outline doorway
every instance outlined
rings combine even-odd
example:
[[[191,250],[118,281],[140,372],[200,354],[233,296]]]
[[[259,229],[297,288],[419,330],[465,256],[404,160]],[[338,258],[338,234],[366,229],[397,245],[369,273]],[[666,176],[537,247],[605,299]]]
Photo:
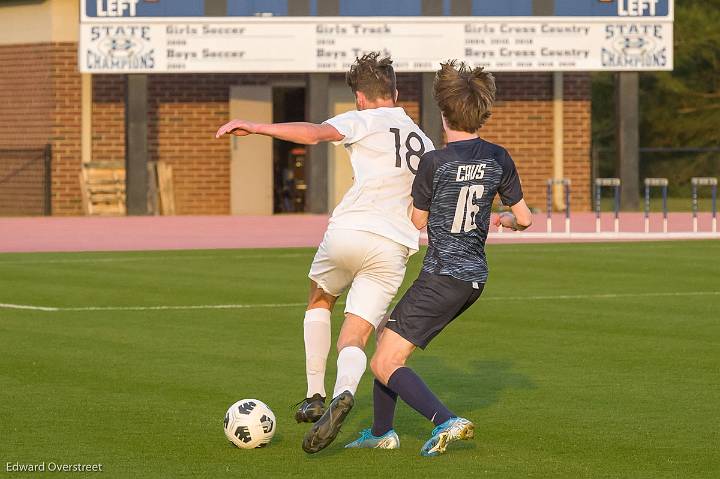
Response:
[[[305,211],[305,200],[307,188],[305,173],[307,146],[280,140],[273,140],[273,212],[286,214],[291,213],[301,213]],[[273,122],[299,122],[306,121],[305,106],[305,87],[291,87],[277,86],[272,88],[273,104]]]

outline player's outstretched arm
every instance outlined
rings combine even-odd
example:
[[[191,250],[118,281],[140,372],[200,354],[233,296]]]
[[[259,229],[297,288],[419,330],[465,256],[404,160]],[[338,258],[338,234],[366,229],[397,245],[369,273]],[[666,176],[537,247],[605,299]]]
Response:
[[[532,214],[525,201],[523,199],[511,207],[512,213],[502,213],[496,217],[493,223],[496,226],[501,226],[518,231],[523,231],[532,225]]]
[[[216,134],[216,139],[226,134],[232,134],[238,136],[246,136],[252,134],[258,134],[296,143],[310,145],[328,141],[341,141],[344,137],[334,127],[326,123],[318,124],[304,122],[300,122],[269,124],[257,123],[241,120],[232,120],[221,127]]]

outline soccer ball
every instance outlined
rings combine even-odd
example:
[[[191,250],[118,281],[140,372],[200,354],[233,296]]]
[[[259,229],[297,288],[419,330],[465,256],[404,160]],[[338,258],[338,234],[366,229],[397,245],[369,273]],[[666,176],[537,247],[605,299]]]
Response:
[[[266,446],[271,441],[276,429],[276,422],[274,414],[266,404],[256,399],[243,399],[233,404],[225,414],[224,423],[224,431],[228,440],[237,447],[243,449],[252,449]]]

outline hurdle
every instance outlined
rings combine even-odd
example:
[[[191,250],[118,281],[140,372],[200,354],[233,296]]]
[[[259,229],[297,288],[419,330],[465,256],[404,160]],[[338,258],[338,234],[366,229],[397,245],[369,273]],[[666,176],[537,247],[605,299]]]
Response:
[[[561,179],[547,179],[547,233],[552,233],[553,194],[553,187],[556,185],[562,185],[564,190],[565,200],[565,233],[569,235],[571,230],[570,201],[570,196],[571,180],[563,178]]]
[[[707,186],[711,187],[712,207],[712,232],[717,234],[717,199],[718,179],[715,177],[694,177],[691,179],[692,189],[692,206],[693,228],[694,233],[698,233],[698,190],[700,186]]]
[[[619,221],[620,199],[620,192],[621,180],[618,178],[596,178],[595,183],[595,199],[596,221],[596,233],[601,233],[601,195],[603,187],[611,187],[615,188],[614,197],[614,232],[619,234]]]
[[[651,187],[658,187],[662,189],[663,219],[663,233],[668,233],[668,207],[667,203],[668,191],[668,178],[645,178],[644,182],[645,188],[644,220],[644,227],[645,233],[650,233],[650,217],[651,195]]]

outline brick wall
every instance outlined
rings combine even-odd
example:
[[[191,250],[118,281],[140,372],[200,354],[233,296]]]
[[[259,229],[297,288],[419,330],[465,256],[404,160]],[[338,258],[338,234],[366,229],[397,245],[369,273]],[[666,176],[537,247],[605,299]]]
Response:
[[[422,87],[421,76],[416,74],[397,74],[397,88],[399,93],[398,106],[403,107],[408,115],[417,123],[421,124],[420,111],[420,106],[422,94]]]
[[[52,135],[51,128],[51,115],[53,106],[52,75],[51,57],[53,53],[51,44],[30,44],[28,45],[0,45],[0,148],[20,148],[25,147],[40,148],[47,143]]]
[[[52,45],[52,85],[53,89],[52,140],[53,157],[52,162],[52,202],[54,215],[81,215],[83,212],[79,177],[81,169],[81,76],[77,69],[77,43],[58,43]]]
[[[80,187],[78,177],[80,169],[80,76],[77,72],[77,45],[73,43],[37,43],[39,44],[0,45],[0,148],[41,148],[49,142],[52,146],[52,201],[53,215],[81,214]]]
[[[526,199],[532,206],[544,209],[546,202],[546,180],[553,176],[553,74],[545,73],[533,74],[501,73],[496,75],[498,98],[493,115],[481,133],[487,139],[505,146],[511,153],[517,165],[523,181]],[[590,75],[581,73],[565,74],[564,95],[564,175],[572,180],[572,207],[580,211],[591,209],[590,191],[591,89]],[[415,120],[419,121],[419,100],[422,86],[419,75],[401,74],[397,76],[402,105]]]
[[[151,75],[149,86],[149,151],[151,160],[172,164],[177,214],[228,214],[230,207],[230,154],[227,141],[215,140],[214,134],[218,127],[229,119],[229,91],[231,86],[240,83],[236,75]]]
[[[548,74],[497,74],[496,81],[498,92],[496,104],[492,116],[481,132],[482,136],[489,141],[501,144],[509,151],[517,166],[522,181],[526,201],[532,206],[545,207],[545,181],[552,176],[553,133],[552,76]]]
[[[92,160],[100,162],[125,162],[125,109],[126,77],[122,75],[93,75],[92,92],[93,96],[92,115]]]
[[[49,45],[1,45],[0,50],[0,216],[38,215],[43,213],[44,174],[42,151],[44,145],[50,141],[51,131],[51,112],[53,103],[51,83],[50,50]]]
[[[227,214],[229,210],[230,161],[227,142],[213,140],[214,130],[229,117],[229,86],[240,84],[266,84],[276,79],[303,80],[303,75],[253,75],[217,74],[213,75],[151,75],[149,85],[149,159],[166,161],[174,167],[177,214]],[[77,45],[73,43],[0,46],[0,148],[40,147],[49,141],[53,147],[53,214],[64,215],[82,213],[78,176],[81,164],[81,80],[77,68]],[[552,74],[497,74],[498,100],[494,114],[482,132],[487,139],[505,145],[513,155],[523,180],[528,203],[543,209],[545,202],[545,180],[552,176],[553,139]],[[565,79],[565,175],[573,180],[573,204],[576,211],[590,208],[590,77],[586,74],[566,74]],[[125,151],[124,110],[125,80],[123,75],[95,75],[93,79],[93,129],[92,144],[94,161],[124,161]],[[420,74],[399,74],[398,87],[401,92],[400,103],[412,118],[419,122],[421,89]]]
[[[280,80],[303,81],[304,75],[293,75],[179,74],[158,75],[149,77],[149,115],[148,136],[149,156],[151,161],[165,161],[173,167],[176,207],[177,214],[197,215],[206,214],[228,214],[230,207],[230,155],[227,141],[215,140],[214,134],[218,127],[229,119],[229,94],[231,85],[265,84]],[[96,75],[93,82],[93,161],[124,161],[124,98],[126,85],[123,75]]]
[[[572,180],[572,207],[579,211],[589,211],[592,207],[591,170],[591,78],[589,74],[573,73],[564,75],[564,147],[564,175]]]
[[[149,130],[148,134],[150,159],[165,161],[173,165],[177,214],[228,214],[230,206],[230,161],[227,142],[214,140],[214,132],[229,116],[229,91],[231,86],[246,84],[266,84],[279,80],[304,81],[304,75],[297,75],[170,74],[149,76]],[[93,82],[93,161],[124,161],[124,107],[125,81],[122,75],[95,75]],[[420,81],[418,75],[399,75],[398,81],[404,97],[400,103],[412,118],[419,122]]]
[[[496,75],[498,95],[493,115],[481,132],[482,136],[490,141],[499,143],[508,149],[517,165],[523,184],[526,201],[533,207],[546,209],[546,181],[553,176],[554,145],[553,140],[553,76],[548,73],[521,74],[517,73],[502,73]],[[590,74],[565,74],[564,99],[564,175],[572,181],[572,208],[583,212],[590,208],[590,88]]]

